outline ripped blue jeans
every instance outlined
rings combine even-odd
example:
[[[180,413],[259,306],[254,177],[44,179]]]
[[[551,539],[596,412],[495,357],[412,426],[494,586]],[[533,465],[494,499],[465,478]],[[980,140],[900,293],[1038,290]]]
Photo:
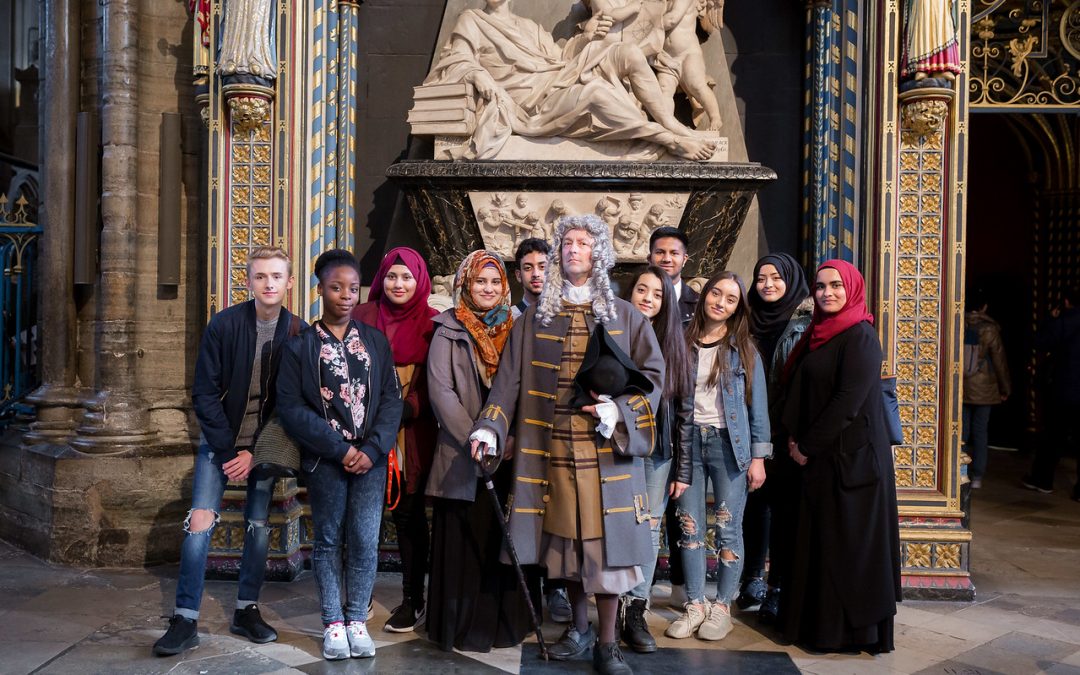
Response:
[[[705,602],[706,566],[707,545],[716,550],[718,557],[718,573],[716,601],[729,606],[737,596],[743,564],[744,546],[742,532],[742,520],[748,493],[747,471],[739,469],[727,430],[706,426],[696,426],[694,430],[692,457],[693,474],[692,483],[677,502],[677,513],[681,528],[679,544],[682,551],[687,595],[691,602]],[[713,507],[715,522],[713,528],[714,540],[707,543],[706,508],[707,483],[711,483],[714,500]],[[728,561],[723,558],[722,551],[734,553],[735,559]]]
[[[204,584],[205,570],[212,533],[220,517],[219,512],[227,482],[220,459],[216,457],[208,445],[202,444],[199,448],[194,467],[192,494],[192,510],[207,510],[214,514],[213,524],[208,528],[192,532],[190,511],[184,524],[185,536],[181,549],[181,558],[174,614],[193,619],[198,619]],[[245,503],[245,516],[246,528],[239,570],[238,609],[257,601],[264,578],[269,544],[267,523],[275,479],[271,477],[259,481],[249,477]]]

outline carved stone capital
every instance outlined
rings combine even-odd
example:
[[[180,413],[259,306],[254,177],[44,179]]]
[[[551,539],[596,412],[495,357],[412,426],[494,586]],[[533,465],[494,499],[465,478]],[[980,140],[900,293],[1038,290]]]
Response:
[[[227,84],[222,88],[222,92],[229,108],[229,113],[235,133],[245,135],[256,131],[270,118],[272,101],[275,93],[271,88],[253,84]]]
[[[901,126],[902,140],[909,145],[917,143],[920,139],[940,133],[948,116],[949,110],[949,103],[952,97],[952,91],[936,89],[930,96],[926,90],[916,90],[900,95],[901,111]],[[942,96],[941,91],[947,91],[949,96]]]

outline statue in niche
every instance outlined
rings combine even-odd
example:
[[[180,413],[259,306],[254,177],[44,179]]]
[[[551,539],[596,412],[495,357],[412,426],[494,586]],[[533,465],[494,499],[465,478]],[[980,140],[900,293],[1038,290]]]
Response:
[[[901,78],[920,81],[930,77],[940,77],[948,81],[954,80],[956,74],[962,73],[956,27],[957,18],[955,0],[904,0],[904,39],[901,66]]]
[[[229,0],[225,3],[221,45],[218,60],[220,73],[224,76],[247,75],[272,81],[277,77],[278,65],[275,46],[275,30],[273,12],[275,4],[272,0]]]
[[[699,17],[706,28],[715,30],[722,26],[723,0],[669,0],[669,8],[663,19],[663,26],[666,32],[663,50],[654,64],[662,91],[673,112],[674,108],[673,96],[677,88],[681,88],[690,100],[693,108],[703,114],[695,114],[695,121],[706,118],[708,123],[697,123],[696,128],[718,131],[722,126],[719,102],[713,90],[715,83],[709,78],[701,45],[696,33]]]
[[[423,85],[470,83],[478,97],[475,129],[469,142],[456,152],[455,158],[493,159],[512,134],[536,137],[563,137],[593,140],[639,140],[661,146],[675,156],[704,162],[717,150],[718,142],[700,138],[676,119],[641,46],[626,41],[608,43],[604,41],[613,24],[609,16],[594,16],[586,22],[582,32],[570,38],[561,50],[548,32],[534,22],[511,13],[506,0],[487,0],[484,10],[467,10],[461,14],[437,63]]]

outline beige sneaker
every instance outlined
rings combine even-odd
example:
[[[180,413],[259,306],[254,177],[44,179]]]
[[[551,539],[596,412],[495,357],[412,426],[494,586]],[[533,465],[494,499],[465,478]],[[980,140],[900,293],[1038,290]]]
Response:
[[[690,638],[706,620],[708,605],[701,603],[687,603],[685,607],[685,611],[674,621],[669,626],[665,632],[666,637],[678,639]]]
[[[732,620],[730,614],[730,608],[720,603],[713,603],[708,609],[708,616],[701,624],[697,632],[697,637],[703,640],[716,641],[721,640],[729,634],[733,629]]]

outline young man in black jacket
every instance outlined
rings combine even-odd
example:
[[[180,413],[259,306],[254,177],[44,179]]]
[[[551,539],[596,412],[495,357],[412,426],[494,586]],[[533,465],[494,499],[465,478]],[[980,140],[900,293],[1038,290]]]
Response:
[[[650,236],[648,263],[659,267],[667,273],[674,287],[679,306],[684,327],[688,324],[693,314],[699,295],[694,289],[683,283],[681,273],[688,259],[688,237],[676,227],[665,227],[655,229]]]
[[[276,631],[261,618],[257,602],[265,571],[269,540],[267,522],[275,478],[258,479],[250,475],[253,462],[251,448],[259,430],[273,411],[276,397],[276,375],[283,345],[303,324],[282,305],[293,284],[292,266],[287,254],[278,247],[257,247],[250,253],[247,268],[249,289],[254,299],[218,312],[209,322],[200,346],[192,392],[193,404],[202,432],[195,462],[191,509],[184,523],[185,537],[182,548],[174,614],[167,633],[155,643],[153,651],[158,656],[175,655],[198,644],[197,624],[211,533],[220,517],[218,512],[227,482],[247,481],[245,516],[247,525],[240,568],[237,604],[229,631],[261,644],[278,639]]]

